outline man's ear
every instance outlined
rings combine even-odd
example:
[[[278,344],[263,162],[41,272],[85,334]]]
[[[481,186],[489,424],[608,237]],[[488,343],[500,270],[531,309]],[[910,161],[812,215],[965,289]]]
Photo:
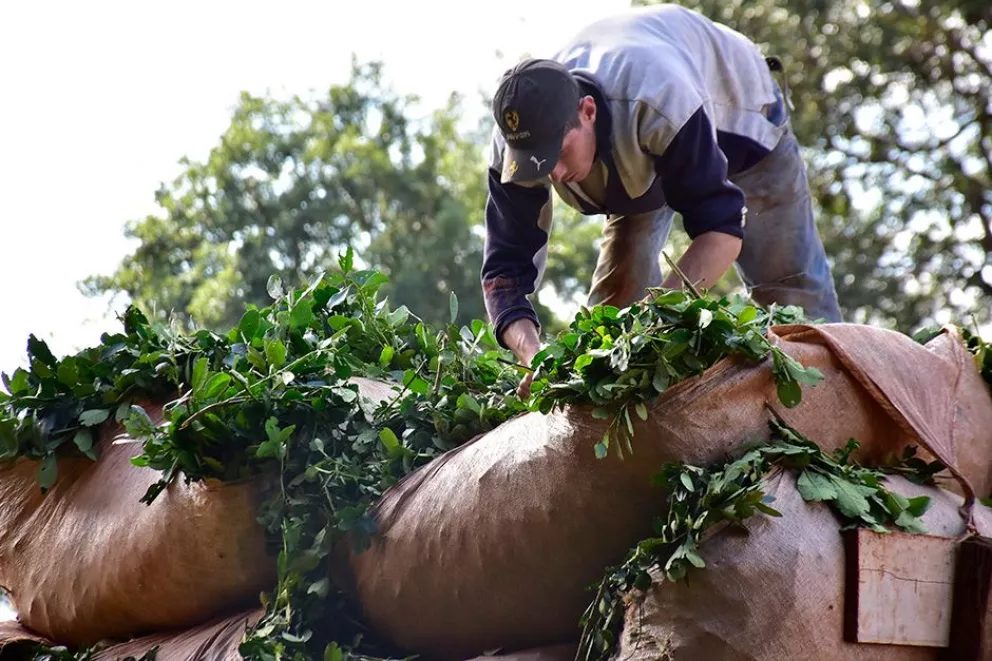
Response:
[[[579,112],[580,117],[590,123],[594,123],[596,119],[597,109],[596,103],[593,97],[588,94],[580,99]]]

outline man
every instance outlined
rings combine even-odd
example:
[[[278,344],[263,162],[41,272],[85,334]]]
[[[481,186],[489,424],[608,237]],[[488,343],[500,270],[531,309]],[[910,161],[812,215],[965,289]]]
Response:
[[[676,211],[682,215],[684,227],[692,242],[677,264],[689,280],[703,288],[711,287],[733,263],[757,302],[801,305],[809,317],[841,321],[832,275],[815,225],[805,169],[771,65],[751,42],[738,33],[677,5],[657,5],[602,19],[586,27],[550,59],[527,59],[504,74],[492,103],[496,125],[488,176],[489,195],[486,207],[486,242],[481,277],[487,310],[500,342],[528,366],[540,347],[538,319],[527,297],[537,290],[545,268],[551,225],[551,187],[565,203],[586,214],[608,214],[588,302],[624,307],[645,296],[647,287],[681,288],[681,278],[674,272],[662,281],[659,260]],[[529,392],[530,379],[523,380],[521,394]]]

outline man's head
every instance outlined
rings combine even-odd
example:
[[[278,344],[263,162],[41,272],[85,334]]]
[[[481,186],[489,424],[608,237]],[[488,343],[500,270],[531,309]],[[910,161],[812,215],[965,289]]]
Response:
[[[594,162],[596,150],[595,126],[596,105],[591,96],[581,96],[579,85],[570,72],[557,62],[544,59],[528,59],[505,72],[493,100],[493,115],[508,147],[503,158],[502,181],[529,181],[549,176],[553,182],[579,181],[587,176]]]

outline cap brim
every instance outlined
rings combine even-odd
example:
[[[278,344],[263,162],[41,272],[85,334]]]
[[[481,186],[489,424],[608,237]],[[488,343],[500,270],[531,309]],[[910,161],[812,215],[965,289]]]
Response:
[[[552,144],[531,149],[514,149],[507,145],[504,152],[501,179],[502,183],[537,180],[546,177],[551,173],[558,161],[561,149],[561,140],[557,140]]]

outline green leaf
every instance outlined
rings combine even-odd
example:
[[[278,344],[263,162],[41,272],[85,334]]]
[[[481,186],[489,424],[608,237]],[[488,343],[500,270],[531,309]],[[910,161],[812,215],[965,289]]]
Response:
[[[594,446],[595,455],[597,459],[603,459],[607,454],[610,443],[609,433],[607,432],[603,437],[601,441]]]
[[[595,407],[591,412],[592,417],[595,419],[608,419],[610,416],[610,412],[606,408],[600,407]]]
[[[343,273],[347,274],[352,271],[354,263],[354,255],[353,248],[349,245],[344,252],[339,257],[338,263],[340,268]]]
[[[57,460],[54,454],[49,453],[44,458],[40,464],[37,476],[38,483],[42,491],[45,492],[53,486],[57,477]]]
[[[706,564],[702,557],[694,550],[688,549],[685,554],[686,559],[695,567],[700,569],[705,568]]]
[[[392,361],[395,354],[393,347],[386,345],[388,346],[383,346],[378,359],[379,366],[383,368],[388,368]]]
[[[737,318],[737,322],[739,326],[743,326],[755,320],[757,316],[758,312],[757,308],[751,305],[748,305],[742,309]]]
[[[306,299],[301,299],[293,309],[291,315],[291,325],[295,328],[304,328],[310,325],[314,318],[312,307],[312,302]]]
[[[393,431],[388,427],[380,430],[379,434],[379,438],[384,446],[391,455],[400,449],[399,440]]]
[[[839,510],[846,516],[857,519],[865,516],[869,513],[870,507],[868,502],[857,486],[846,480],[831,474],[830,478],[836,490],[837,494],[835,501]]]
[[[267,292],[272,299],[278,299],[284,295],[281,277],[274,274],[268,278],[266,286]]]
[[[208,372],[208,360],[205,356],[201,356],[194,361],[191,382],[191,388],[194,396],[198,395],[206,383]]]
[[[635,409],[638,416],[642,421],[646,421],[648,417],[648,412],[647,408],[643,402],[636,402]]]
[[[79,377],[75,361],[72,357],[68,357],[59,364],[56,373],[57,379],[64,385],[70,388],[75,387],[79,381]]]
[[[908,499],[908,505],[905,510],[914,517],[921,517],[929,510],[932,505],[931,499],[927,496],[920,496]]]
[[[694,491],[694,485],[692,480],[690,476],[686,473],[680,473],[680,480],[682,484],[686,489],[690,491]]]
[[[96,460],[96,456],[93,450],[93,436],[88,428],[78,430],[73,438],[73,443],[80,451],[91,459]]]
[[[800,494],[805,501],[826,501],[835,499],[838,495],[837,490],[829,477],[810,470],[806,470],[801,473],[797,481],[797,487]]]
[[[659,365],[659,366],[654,375],[652,383],[654,390],[658,393],[663,393],[668,387],[670,381],[668,376]]]
[[[406,322],[410,315],[410,313],[406,306],[402,306],[389,313],[388,317],[388,322],[390,326],[395,327],[401,326],[402,324]]]
[[[21,368],[17,368],[10,378],[3,372],[2,379],[9,393],[14,396],[26,395],[30,392],[29,373]]]
[[[307,590],[307,594],[314,594],[320,598],[326,597],[329,591],[330,583],[328,578],[325,577],[311,584]]]
[[[780,400],[785,407],[792,408],[801,403],[802,393],[800,385],[795,381],[777,381],[777,393]]]
[[[269,365],[278,370],[285,365],[287,356],[287,351],[285,346],[281,340],[266,340],[264,344],[265,356]]]
[[[336,642],[332,642],[325,647],[323,661],[344,661],[344,656],[342,651]]]
[[[239,323],[239,331],[248,343],[254,338],[259,326],[261,315],[257,309],[249,309],[243,315]]]
[[[591,354],[585,353],[576,358],[574,368],[576,372],[581,373],[593,362],[594,358]]]
[[[58,362],[56,358],[50,350],[46,342],[37,338],[34,334],[30,334],[27,343],[27,352],[29,356],[35,358],[48,367],[55,368]]]
[[[275,439],[270,439],[260,443],[255,453],[257,458],[267,458],[271,457],[276,458],[284,456],[285,452],[285,445],[277,438]]]
[[[777,510],[761,502],[754,503],[755,508],[767,515],[775,517],[782,517],[782,514]]]
[[[458,300],[456,295],[454,291],[451,291],[449,298],[449,319],[450,323],[455,323],[458,313]]]
[[[406,370],[404,374],[403,384],[416,394],[425,395],[430,391],[430,384],[426,381],[418,376],[413,370]]]
[[[80,424],[88,427],[97,426],[103,423],[109,418],[110,412],[108,409],[90,409],[82,412],[79,417]]]
[[[231,374],[224,372],[219,372],[212,375],[207,382],[200,393],[200,397],[205,400],[211,400],[223,393],[230,384],[232,380]]]
[[[357,399],[359,395],[354,389],[346,387],[333,388],[333,392],[345,403],[352,403]]]
[[[466,409],[471,411],[477,415],[481,415],[482,412],[481,407],[476,399],[470,393],[462,393],[457,399],[457,406],[460,408]]]
[[[898,516],[895,521],[895,525],[909,533],[918,534],[926,534],[927,530],[919,519],[907,510]]]

